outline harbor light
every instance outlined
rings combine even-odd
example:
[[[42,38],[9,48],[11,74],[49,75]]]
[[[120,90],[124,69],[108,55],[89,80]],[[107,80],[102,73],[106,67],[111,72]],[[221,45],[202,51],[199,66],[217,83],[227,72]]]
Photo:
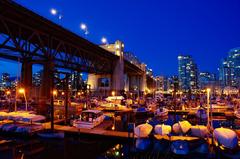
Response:
[[[23,94],[25,101],[25,109],[27,112],[28,108],[28,105],[26,96],[25,91],[25,89],[23,88],[21,88],[17,91],[21,94]]]
[[[23,88],[21,88],[17,91],[21,94],[25,94],[25,89]]]
[[[53,90],[53,95],[56,96],[57,96],[57,90]]]
[[[60,94],[64,95],[66,93],[63,92]]]
[[[56,15],[57,14],[57,10],[54,8],[53,7],[50,11],[50,12],[52,15]]]
[[[76,94],[79,96],[82,94],[79,92]]]
[[[10,90],[6,91],[6,95],[10,95],[12,93],[9,91]]]
[[[115,91],[112,91],[112,96],[115,96]]]

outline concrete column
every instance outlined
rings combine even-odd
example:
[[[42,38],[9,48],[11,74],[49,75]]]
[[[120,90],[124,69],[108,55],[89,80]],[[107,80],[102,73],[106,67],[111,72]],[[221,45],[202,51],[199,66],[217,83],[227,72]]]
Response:
[[[31,93],[30,92],[32,85],[32,65],[31,60],[27,59],[24,59],[22,64],[21,75],[22,78],[21,79],[22,86],[25,90],[27,99],[29,98]]]
[[[125,90],[124,89],[124,65],[123,48],[123,43],[119,41],[116,41],[115,44],[115,54],[120,57],[119,58],[115,63],[112,76],[112,90],[116,92],[116,95],[120,95],[121,91]]]
[[[129,79],[130,81],[129,76],[130,75],[125,74],[125,78],[124,83],[125,81],[124,86],[124,88],[125,92],[129,92],[129,87],[130,83]]]
[[[48,62],[44,64],[42,77],[42,81],[40,89],[39,107],[39,113],[41,114],[45,114],[47,111],[47,102],[49,103],[51,96],[53,86],[54,78],[54,63],[52,62]]]

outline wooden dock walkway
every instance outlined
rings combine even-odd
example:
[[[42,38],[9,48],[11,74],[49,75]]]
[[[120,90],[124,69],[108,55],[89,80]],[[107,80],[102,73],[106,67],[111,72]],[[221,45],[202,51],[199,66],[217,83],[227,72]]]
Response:
[[[113,138],[129,138],[129,133],[127,132],[117,131],[107,130],[107,128],[108,128],[112,125],[112,121],[105,121],[105,122],[96,127],[92,129],[80,128],[78,128],[70,126],[59,125],[55,124],[54,126],[54,130],[61,131],[66,133],[81,134],[93,135],[100,136],[108,137]],[[44,123],[44,128],[46,129],[50,129],[50,123]],[[133,136],[133,133],[130,135]]]

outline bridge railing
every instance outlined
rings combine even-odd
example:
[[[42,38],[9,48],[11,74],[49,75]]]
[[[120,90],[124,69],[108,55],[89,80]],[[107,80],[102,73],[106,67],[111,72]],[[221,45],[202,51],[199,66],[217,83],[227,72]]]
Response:
[[[145,66],[144,68],[143,65],[137,57],[133,54],[129,52],[125,52],[124,55],[124,59],[128,61],[133,64],[139,68],[144,71],[145,70]]]

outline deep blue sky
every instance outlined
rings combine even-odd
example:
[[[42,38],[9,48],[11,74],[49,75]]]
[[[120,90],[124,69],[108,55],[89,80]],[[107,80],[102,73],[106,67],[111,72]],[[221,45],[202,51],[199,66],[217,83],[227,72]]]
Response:
[[[98,44],[102,36],[106,36],[109,42],[113,42],[118,39],[125,43],[125,50],[133,52],[138,57],[152,68],[155,74],[166,75],[177,74],[177,56],[180,54],[191,54],[202,71],[209,71],[216,72],[221,59],[227,56],[227,52],[232,48],[240,46],[240,0],[122,0],[118,1],[112,0],[33,0],[17,0],[17,2],[58,23],[78,34],[83,35],[79,27],[80,23],[83,22],[87,24],[90,32],[86,39]],[[51,8],[55,8],[63,14],[63,19],[59,22],[56,17],[52,16],[49,11]]]

